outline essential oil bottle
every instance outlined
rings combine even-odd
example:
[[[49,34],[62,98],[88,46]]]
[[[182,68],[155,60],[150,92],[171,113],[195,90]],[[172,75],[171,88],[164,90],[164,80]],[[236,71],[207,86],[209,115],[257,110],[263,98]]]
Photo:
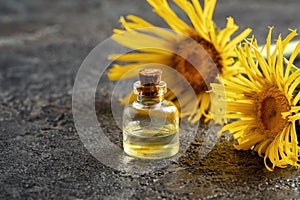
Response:
[[[176,106],[171,102],[164,99],[164,95],[167,90],[167,84],[163,81],[161,81],[162,70],[158,69],[147,68],[140,71],[139,74],[139,81],[135,82],[133,86],[134,93],[137,95],[137,99],[133,103],[126,106],[123,113],[123,146],[124,150],[128,155],[139,158],[150,159],[159,159],[171,157],[177,153],[179,149],[179,115]]]

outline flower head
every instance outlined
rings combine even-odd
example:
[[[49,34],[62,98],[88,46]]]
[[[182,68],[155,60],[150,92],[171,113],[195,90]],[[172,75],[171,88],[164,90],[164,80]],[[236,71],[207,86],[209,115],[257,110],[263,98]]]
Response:
[[[236,54],[234,50],[235,46],[249,34],[251,30],[247,29],[233,39],[229,38],[238,30],[238,26],[234,22],[233,18],[229,17],[225,28],[218,31],[212,19],[216,2],[216,0],[204,0],[203,9],[198,0],[173,0],[177,6],[181,8],[187,15],[192,26],[189,25],[181,19],[178,16],[170,7],[167,0],[148,0],[148,3],[153,7],[153,11],[163,18],[173,31],[156,27],[150,23],[136,16],[128,15],[127,20],[121,16],[120,20],[125,30],[116,29],[112,39],[124,46],[137,50],[137,52],[120,55],[110,55],[109,59],[129,63],[122,65],[115,64],[108,73],[110,80],[118,80],[122,78],[131,78],[137,75],[138,70],[133,69],[141,67],[145,64],[150,63],[157,63],[166,65],[178,71],[189,83],[194,90],[197,96],[198,102],[190,101],[190,98],[184,98],[183,106],[187,108],[188,112],[180,113],[182,117],[188,116],[190,121],[194,122],[198,120],[203,116],[208,120],[210,116],[211,103],[210,96],[207,92],[209,83],[214,81],[218,74],[224,77],[231,76],[238,71],[236,63],[234,58]],[[167,92],[166,98],[176,103],[177,99],[171,92]],[[176,85],[176,78],[172,77],[168,77],[164,80],[169,84]],[[208,56],[212,59],[212,63],[208,62],[203,58]],[[182,86],[178,85],[179,90],[184,93],[186,89]],[[205,56],[203,51],[198,51],[198,46],[205,50]],[[186,58],[194,60],[194,63],[187,62]],[[156,28],[154,29],[140,29],[149,27]],[[132,69],[132,73],[125,74]],[[154,46],[149,49],[149,44]]]
[[[221,131],[228,131],[233,134],[238,144],[234,146],[239,150],[252,150],[257,151],[260,156],[264,157],[265,166],[269,170],[273,170],[275,166],[283,168],[289,165],[296,166],[300,166],[299,160],[300,150],[297,139],[296,126],[300,119],[300,108],[299,104],[300,94],[297,88],[300,82],[300,69],[294,70],[293,63],[300,49],[300,44],[299,42],[288,61],[283,57],[283,53],[290,40],[296,35],[295,29],[284,39],[280,36],[278,37],[275,50],[272,53],[270,49],[272,29],[271,27],[264,47],[266,52],[266,60],[262,54],[264,52],[258,50],[257,40],[253,39],[250,43],[245,42],[244,47],[239,46],[237,50],[238,54],[238,58],[246,71],[229,79],[221,79],[225,88],[226,110],[226,118],[230,119],[234,119],[232,123],[225,125]],[[223,91],[219,90],[220,84],[213,84],[213,91],[221,96]]]

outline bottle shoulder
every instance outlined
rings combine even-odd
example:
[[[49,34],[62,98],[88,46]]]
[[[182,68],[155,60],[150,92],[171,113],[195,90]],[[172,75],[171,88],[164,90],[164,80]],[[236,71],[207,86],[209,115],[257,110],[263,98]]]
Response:
[[[134,109],[152,110],[169,109],[175,111],[177,111],[177,108],[172,102],[165,100],[162,101],[158,103],[152,104],[151,103],[149,104],[146,103],[146,104],[138,102],[138,101],[133,102],[132,104],[128,105],[128,107],[130,107]]]
[[[131,104],[129,104],[124,108],[123,113],[123,124],[133,124],[150,123],[154,123],[158,124],[165,123],[173,124],[177,126],[179,121],[179,113],[176,106],[171,102],[165,101],[166,102],[162,102],[152,105],[145,105],[138,102],[134,102]]]

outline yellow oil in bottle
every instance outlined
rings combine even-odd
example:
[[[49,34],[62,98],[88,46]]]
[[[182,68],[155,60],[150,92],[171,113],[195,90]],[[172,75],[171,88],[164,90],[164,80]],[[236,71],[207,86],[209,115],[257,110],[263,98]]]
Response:
[[[143,127],[139,125],[129,125],[123,129],[123,143],[124,151],[129,155],[140,158],[151,159],[159,159],[173,156],[178,152],[179,148],[179,140],[178,127],[173,124],[167,124],[163,126],[156,129],[152,127],[151,128]]]

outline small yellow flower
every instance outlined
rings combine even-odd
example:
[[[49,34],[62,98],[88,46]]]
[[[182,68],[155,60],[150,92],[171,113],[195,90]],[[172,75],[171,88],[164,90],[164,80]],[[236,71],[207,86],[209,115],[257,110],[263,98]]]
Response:
[[[170,7],[167,0],[148,0],[148,3],[153,7],[153,11],[163,18],[173,31],[168,30],[156,27],[143,19],[131,15],[127,16],[127,20],[121,16],[120,20],[125,30],[116,29],[112,39],[122,45],[138,51],[135,53],[130,53],[123,55],[115,54],[109,56],[109,59],[129,63],[122,65],[115,64],[109,71],[108,75],[111,80],[116,80],[134,77],[138,75],[138,71],[144,64],[153,63],[157,63],[166,65],[176,70],[184,76],[194,90],[197,96],[198,102],[193,101],[187,96],[181,103],[181,107],[185,107],[188,112],[181,113],[181,117],[189,117],[189,121],[194,122],[198,121],[203,115],[207,122],[210,118],[211,100],[208,91],[207,83],[214,81],[216,77],[219,73],[224,77],[234,75],[238,70],[234,57],[236,57],[235,46],[249,35],[250,29],[245,30],[240,34],[230,41],[230,37],[238,30],[238,26],[234,22],[233,18],[229,17],[226,26],[223,30],[217,30],[212,19],[215,7],[216,0],[204,0],[204,7],[202,8],[198,0],[173,0],[187,15],[192,26],[184,22]],[[179,92],[183,93],[187,90],[182,86],[177,84],[174,77],[170,77],[164,80],[169,84],[177,86]],[[177,51],[186,58],[191,58],[196,61],[196,66],[194,66],[181,57],[174,53],[172,53]],[[169,91],[166,95],[167,99],[178,103],[176,97]],[[207,54],[211,57],[214,66],[203,59]],[[197,50],[195,43],[203,48],[206,53],[205,55]],[[157,29],[143,30],[139,31],[140,28],[146,28],[152,27]],[[173,49],[173,51],[164,51],[160,49]],[[131,94],[122,101],[127,102]],[[153,48],[144,48],[149,45],[153,44]],[[213,70],[216,65],[218,73]],[[186,38],[192,38],[192,42]],[[181,35],[187,36],[185,38],[180,36]],[[200,70],[200,75],[196,69]],[[126,73],[131,70],[131,73]]]
[[[233,119],[233,122],[224,126],[221,132],[228,131],[233,134],[238,143],[235,147],[239,150],[253,150],[258,152],[259,156],[264,157],[264,162],[267,169],[271,171],[276,167],[284,168],[288,165],[299,167],[300,146],[298,146],[297,135],[295,125],[300,121],[300,108],[299,104],[300,94],[297,88],[300,83],[300,69],[294,70],[293,62],[299,53],[300,47],[300,41],[287,61],[283,56],[283,53],[290,40],[297,35],[296,30],[292,30],[290,34],[284,39],[279,36],[276,43],[276,48],[272,53],[270,50],[272,29],[271,27],[264,48],[259,52],[257,42],[254,38],[251,42],[244,44],[244,48],[241,46],[237,47],[238,57],[246,71],[229,79],[220,78],[225,88],[225,95],[224,90],[220,90],[220,84],[212,84],[213,91],[217,94],[225,96],[226,106],[226,119]],[[263,59],[263,51],[266,53],[266,59]]]

